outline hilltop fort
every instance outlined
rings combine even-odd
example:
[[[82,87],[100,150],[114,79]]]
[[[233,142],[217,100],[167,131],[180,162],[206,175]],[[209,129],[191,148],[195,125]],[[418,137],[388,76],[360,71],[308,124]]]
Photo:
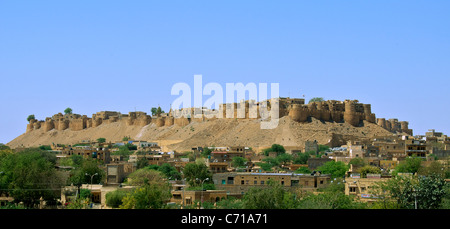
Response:
[[[144,112],[131,112],[124,114],[114,111],[104,111],[98,112],[89,117],[87,115],[71,114],[65,114],[59,113],[42,120],[31,119],[26,129],[26,133],[37,130],[42,129],[46,132],[53,130],[61,131],[68,129],[74,131],[78,131],[91,128],[95,128],[103,124],[108,124],[119,122],[132,126],[143,127],[153,123],[156,127],[167,127],[175,125],[182,127],[186,126],[193,122],[207,122],[218,118],[207,115],[212,113],[223,112],[223,118],[240,120],[251,119],[257,120],[261,118],[259,110],[263,103],[254,103],[254,101],[242,101],[241,103],[227,104],[221,104],[218,110],[202,108],[190,108],[184,110],[192,114],[197,111],[200,115],[175,118],[171,109],[169,113],[165,113],[152,116]],[[375,124],[392,133],[404,133],[410,135],[414,134],[412,130],[408,128],[408,122],[395,119],[376,118],[375,114],[371,112],[371,105],[361,103],[357,100],[348,100],[342,101],[330,100],[305,104],[305,100],[300,98],[279,98],[279,118],[288,117],[293,121],[302,123],[311,122],[313,118],[323,122],[346,123],[354,127],[359,127],[364,125],[364,121]],[[253,102],[256,106],[256,114],[255,118],[251,118],[249,106]],[[238,109],[244,106],[246,108],[242,117],[238,119]],[[234,106],[235,110],[234,115],[227,115],[226,113],[230,106]],[[269,101],[267,102],[268,110],[271,106]]]

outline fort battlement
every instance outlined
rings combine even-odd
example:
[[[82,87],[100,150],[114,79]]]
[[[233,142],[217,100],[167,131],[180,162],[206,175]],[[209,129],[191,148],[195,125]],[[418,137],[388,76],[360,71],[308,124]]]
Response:
[[[271,100],[260,102],[256,102],[251,100],[238,103],[219,104],[219,109],[195,108],[190,108],[179,110],[172,110],[168,113],[158,115],[153,117],[144,112],[130,112],[127,114],[123,114],[113,111],[103,111],[93,114],[91,119],[85,115],[73,114],[64,114],[59,113],[45,119],[45,121],[39,121],[35,119],[31,119],[26,130],[28,132],[43,128],[46,133],[54,129],[60,131],[68,129],[74,131],[78,131],[89,128],[95,128],[101,125],[118,122],[122,122],[129,126],[138,126],[142,127],[153,123],[157,127],[169,127],[174,125],[182,127],[188,125],[192,122],[203,122],[220,118],[241,120],[239,119],[264,119],[261,115],[260,108],[271,112],[272,108]],[[394,132],[401,132],[412,135],[412,130],[408,128],[409,123],[405,121],[399,121],[395,119],[376,118],[375,114],[371,110],[371,105],[361,103],[357,100],[351,100],[339,101],[333,100],[314,102],[305,105],[305,99],[295,98],[279,98],[276,102],[279,108],[279,118],[287,116],[297,122],[310,122],[312,118],[326,122],[346,123],[356,127],[362,126],[365,121],[376,124],[389,131]],[[218,113],[223,116],[217,117]],[[176,111],[178,115],[174,115]]]

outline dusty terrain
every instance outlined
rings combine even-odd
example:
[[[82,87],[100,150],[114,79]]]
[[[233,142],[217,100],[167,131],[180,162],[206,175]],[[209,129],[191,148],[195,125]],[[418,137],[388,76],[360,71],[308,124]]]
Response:
[[[290,148],[303,148],[305,140],[316,140],[321,144],[329,144],[333,134],[360,137],[367,137],[391,135],[391,133],[377,125],[364,121],[364,125],[360,127],[354,127],[346,123],[323,122],[313,118],[311,122],[305,123],[300,123],[292,121],[289,117],[284,117],[280,119],[278,128],[270,130],[261,130],[259,120],[252,120],[220,119],[212,121],[198,122],[193,122],[183,128],[176,125],[168,127],[156,127],[155,124],[150,124],[144,127],[128,126],[123,122],[117,122],[109,124],[103,124],[95,128],[90,128],[79,131],[74,131],[68,130],[58,131],[54,129],[46,133],[41,129],[22,134],[7,144],[12,148],[56,144],[74,144],[86,140],[94,141],[99,138],[105,138],[110,142],[121,141],[124,136],[128,136],[135,140],[141,140],[158,142],[167,151],[189,151],[192,147],[203,146],[246,146],[251,147],[257,150],[276,144],[280,144]]]

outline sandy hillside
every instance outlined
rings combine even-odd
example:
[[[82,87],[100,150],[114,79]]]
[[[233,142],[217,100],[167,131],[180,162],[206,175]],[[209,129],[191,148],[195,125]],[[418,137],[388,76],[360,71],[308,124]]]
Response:
[[[175,126],[165,127],[156,127],[155,124],[150,124],[144,127],[128,126],[122,122],[117,122],[109,124],[103,124],[96,128],[91,128],[78,131],[65,130],[63,131],[52,130],[46,133],[42,129],[23,134],[7,144],[12,148],[21,147],[27,147],[43,145],[49,145],[53,143],[68,144],[74,144],[84,140],[94,140],[100,138],[105,138],[109,141],[113,142],[122,140],[123,136],[129,136],[135,140],[155,141],[162,145],[166,151],[173,150],[182,151],[189,150],[193,147],[202,146],[248,146],[257,149],[267,147],[275,143],[290,147],[304,147],[305,140],[316,140],[321,144],[327,144],[330,140],[332,134],[351,135],[357,137],[369,137],[393,134],[376,125],[364,121],[364,127],[354,127],[345,123],[340,123],[322,122],[313,118],[311,123],[300,123],[292,121],[289,117],[284,117],[280,119],[278,128],[270,130],[261,130],[259,121],[253,120],[218,119],[218,120],[202,122],[193,122],[184,127]]]

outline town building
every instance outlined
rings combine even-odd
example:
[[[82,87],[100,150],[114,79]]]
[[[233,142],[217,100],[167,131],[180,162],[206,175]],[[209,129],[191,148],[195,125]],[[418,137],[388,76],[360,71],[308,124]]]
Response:
[[[251,187],[259,187],[263,188],[268,186],[269,182],[275,182],[283,186],[284,188],[289,189],[315,190],[318,188],[322,188],[327,186],[331,179],[330,175],[320,174],[305,174],[283,173],[219,173],[213,174],[213,180],[217,189],[222,190],[226,190],[229,195],[244,195]]]
[[[372,193],[373,192],[373,188],[377,183],[378,182],[384,182],[391,178],[382,178],[380,174],[367,174],[367,178],[362,178],[357,176],[349,177],[345,178],[345,194],[348,195],[356,197],[359,200],[365,202],[373,202],[377,200],[377,196]]]

